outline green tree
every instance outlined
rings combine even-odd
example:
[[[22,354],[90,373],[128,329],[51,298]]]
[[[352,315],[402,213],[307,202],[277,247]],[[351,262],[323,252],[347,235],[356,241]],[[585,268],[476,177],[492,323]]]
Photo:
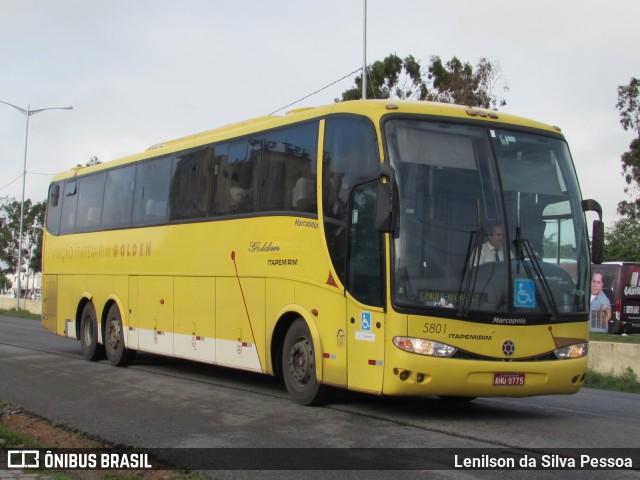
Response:
[[[29,271],[33,274],[42,272],[42,252],[44,225],[46,206],[45,201],[33,204],[26,217],[26,222],[29,226],[28,231],[25,231],[25,236],[28,240],[28,245],[30,246],[29,255],[26,260]]]
[[[3,275],[1,276],[0,277],[0,290],[8,290],[12,288],[12,283],[8,278]]]
[[[488,108],[502,107],[506,105],[506,99],[495,96],[493,92],[502,77],[499,65],[492,63],[487,58],[481,58],[476,66],[474,71],[472,66],[467,62],[463,63],[455,57],[444,65],[440,58],[436,56],[431,58],[431,63],[428,70],[428,77],[433,83],[433,94],[429,100]],[[503,92],[508,92],[508,86],[502,85]]]
[[[28,277],[24,286],[29,285],[29,278],[34,274],[41,271],[41,262],[40,258],[42,247],[42,238],[45,207],[44,203],[34,203],[29,199],[25,200],[23,220],[22,255],[22,265],[18,269],[19,255],[18,245],[19,241],[21,204],[17,200],[6,197],[0,200],[0,260],[3,265],[2,274],[14,274],[20,271]]]
[[[85,166],[89,166],[101,164],[102,163],[98,158],[97,156],[93,156],[86,162]]]
[[[618,99],[616,106],[620,115],[620,122],[625,131],[631,130],[636,132],[637,138],[633,139],[629,146],[629,150],[622,155],[621,159],[624,179],[626,183],[625,192],[631,197],[630,201],[621,201],[618,205],[618,211],[621,215],[632,219],[636,219],[640,218],[640,196],[637,191],[640,186],[640,80],[632,77],[628,85],[623,85],[618,87]]]
[[[640,137],[640,79],[632,77],[628,85],[623,85],[618,87],[618,99],[616,106],[620,113],[620,121],[624,129],[627,130],[634,129]]]
[[[367,67],[368,78],[367,87],[367,98],[375,98],[384,99],[389,98],[423,100],[453,103],[486,108],[495,108],[506,105],[506,101],[493,93],[499,83],[503,82],[502,91],[507,93],[508,89],[503,80],[499,65],[491,62],[485,58],[481,58],[475,68],[468,62],[461,62],[456,56],[444,64],[438,55],[431,57],[429,64],[425,69],[411,54],[403,59],[394,54],[390,54],[381,61],[377,61]],[[362,76],[356,76],[355,86],[342,94],[342,100],[354,100],[362,98]]]
[[[11,273],[11,268],[5,257],[5,253],[8,249],[12,242],[12,238],[10,232],[7,219],[5,215],[3,206],[7,200],[3,197],[0,201],[0,289],[5,290],[11,286],[11,282],[4,276]]]
[[[0,201],[0,224],[1,228],[0,235],[0,260],[3,264],[2,273],[7,274],[15,273],[17,269],[18,255],[17,241],[19,234],[19,212],[20,204],[15,199],[8,197],[3,197]]]
[[[624,217],[617,220],[611,227],[607,229],[604,254],[605,261],[640,261],[640,250],[637,239],[640,238],[640,219]]]

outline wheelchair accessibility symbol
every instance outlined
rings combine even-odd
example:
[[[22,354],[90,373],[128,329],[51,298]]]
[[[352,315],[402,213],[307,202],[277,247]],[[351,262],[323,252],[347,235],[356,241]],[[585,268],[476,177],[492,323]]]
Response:
[[[535,308],[535,285],[532,279],[514,279],[514,307]]]
[[[369,312],[362,312],[361,319],[361,326],[363,332],[371,331],[371,313]]]

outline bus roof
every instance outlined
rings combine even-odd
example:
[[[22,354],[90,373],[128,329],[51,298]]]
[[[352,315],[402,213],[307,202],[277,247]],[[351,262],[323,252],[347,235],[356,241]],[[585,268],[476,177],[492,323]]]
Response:
[[[52,181],[56,181],[83,173],[87,173],[154,157],[211,143],[218,142],[315,118],[320,118],[332,114],[346,113],[363,115],[370,118],[377,124],[382,116],[392,113],[422,114],[436,117],[495,122],[502,125],[513,125],[537,129],[559,134],[560,128],[502,112],[486,109],[452,104],[417,101],[383,99],[385,100],[360,100],[341,102],[324,106],[296,109],[288,112],[284,115],[275,115],[263,116],[224,126],[192,135],[154,144],[142,152],[89,167],[78,166],[57,175]]]

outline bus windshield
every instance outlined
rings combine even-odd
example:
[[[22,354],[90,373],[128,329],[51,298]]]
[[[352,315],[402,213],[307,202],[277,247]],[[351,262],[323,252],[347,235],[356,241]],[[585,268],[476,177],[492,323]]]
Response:
[[[456,309],[458,316],[469,319],[482,318],[481,312],[511,312],[521,316],[529,313],[556,319],[587,311],[588,247],[583,239],[585,228],[577,182],[568,148],[564,140],[551,136],[488,127],[392,118],[384,124],[389,159],[396,172],[399,195],[399,220],[393,246],[392,288],[394,304],[411,309]]]

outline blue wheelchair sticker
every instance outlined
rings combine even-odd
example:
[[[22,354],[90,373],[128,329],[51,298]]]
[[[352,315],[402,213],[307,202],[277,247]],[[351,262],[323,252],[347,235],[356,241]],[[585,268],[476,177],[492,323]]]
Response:
[[[527,279],[514,279],[514,307],[535,308],[535,285],[533,280]]]
[[[361,323],[362,331],[371,331],[371,313],[369,312],[362,312],[361,319]]]

